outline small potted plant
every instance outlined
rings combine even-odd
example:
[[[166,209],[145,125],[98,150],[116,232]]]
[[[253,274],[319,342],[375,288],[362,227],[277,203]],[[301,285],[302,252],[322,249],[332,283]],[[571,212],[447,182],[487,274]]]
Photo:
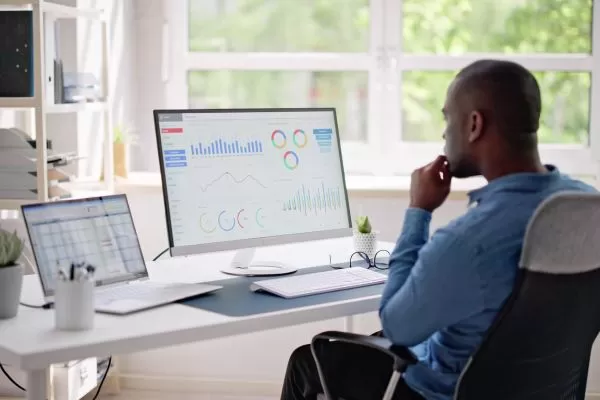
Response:
[[[23,249],[23,241],[18,236],[16,232],[12,233],[0,228],[0,319],[6,319],[15,317],[18,311],[22,287],[24,271],[23,265],[19,264],[18,260],[22,253]]]
[[[115,177],[128,178],[129,151],[129,146],[135,144],[136,138],[135,134],[133,133],[133,129],[128,128],[124,125],[117,125],[113,131],[114,136],[113,141],[113,159],[114,173]],[[104,168],[102,168],[100,175],[100,180],[104,180]]]
[[[123,178],[127,178],[128,162],[127,146],[131,139],[129,130],[128,130],[122,126],[117,126],[114,130],[113,155],[114,157],[114,171],[115,175]]]
[[[368,216],[359,216],[356,220],[356,228],[354,231],[353,235],[355,251],[365,253],[368,257],[372,259],[375,255],[377,248],[377,237],[376,232],[372,232],[372,227],[370,222]]]

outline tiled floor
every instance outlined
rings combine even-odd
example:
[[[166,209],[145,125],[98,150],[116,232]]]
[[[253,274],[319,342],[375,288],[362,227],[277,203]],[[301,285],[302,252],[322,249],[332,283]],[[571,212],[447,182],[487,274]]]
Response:
[[[131,392],[125,391],[117,395],[108,395],[99,397],[103,400],[277,400],[277,397],[261,397],[251,396],[253,397],[237,396],[211,395],[203,395],[188,393],[177,393],[155,392],[143,392],[139,391]]]

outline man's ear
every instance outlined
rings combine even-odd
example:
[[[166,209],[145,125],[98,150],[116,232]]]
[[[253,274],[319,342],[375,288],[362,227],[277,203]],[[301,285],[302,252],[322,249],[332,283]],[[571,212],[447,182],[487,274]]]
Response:
[[[480,139],[483,134],[483,128],[484,124],[483,115],[480,111],[472,111],[469,116],[468,123],[468,140],[470,144]]]

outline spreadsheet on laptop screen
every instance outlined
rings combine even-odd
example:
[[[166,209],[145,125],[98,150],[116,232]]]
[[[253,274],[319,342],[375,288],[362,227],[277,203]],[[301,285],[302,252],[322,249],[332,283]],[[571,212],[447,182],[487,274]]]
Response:
[[[24,206],[24,215],[40,276],[46,292],[53,292],[59,268],[65,269],[73,262],[83,262],[91,264],[96,268],[95,277],[98,284],[102,284],[125,280],[147,273],[128,205],[124,196],[117,196],[62,202],[50,203],[28,206]]]

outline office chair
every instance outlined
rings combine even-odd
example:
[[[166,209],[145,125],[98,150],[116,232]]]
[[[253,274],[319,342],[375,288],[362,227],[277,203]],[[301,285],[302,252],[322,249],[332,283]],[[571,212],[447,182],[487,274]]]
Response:
[[[535,212],[527,228],[517,276],[514,288],[481,344],[469,360],[460,377],[454,395],[454,400],[584,400],[591,348],[600,330],[600,194],[563,192],[544,201]],[[311,347],[318,366],[319,357],[331,341],[341,341],[374,348],[390,355],[394,361],[392,375],[383,399],[390,400],[401,375],[409,365],[418,362],[407,348],[393,345],[388,339],[341,332],[329,331],[314,336]],[[325,377],[319,366],[319,374],[327,400],[339,399],[327,386]]]

